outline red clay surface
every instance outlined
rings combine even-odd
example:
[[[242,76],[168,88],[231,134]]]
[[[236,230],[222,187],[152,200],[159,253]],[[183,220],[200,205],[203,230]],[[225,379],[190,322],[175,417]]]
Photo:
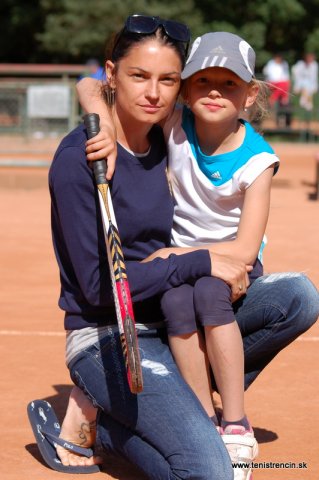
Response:
[[[47,169],[32,169],[0,168],[0,227],[1,249],[0,354],[2,369],[0,380],[2,441],[1,446],[0,479],[5,480],[51,480],[79,478],[75,475],[65,475],[48,469],[41,461],[26,414],[26,405],[30,400],[38,398],[48,399],[54,406],[60,419],[62,419],[71,385],[64,359],[64,336],[62,324],[63,313],[57,307],[59,280],[51,243],[49,194],[46,185]],[[305,462],[308,469],[281,468],[255,469],[254,480],[319,480],[318,436],[319,416],[318,386],[319,382],[319,328],[317,323],[312,329],[277,356],[246,394],[247,410],[260,444],[259,462],[286,462],[291,468],[293,463]],[[319,257],[318,252],[319,230],[319,201],[313,200],[315,176],[314,156],[319,147],[313,144],[276,144],[275,147],[283,162],[273,185],[271,214],[267,231],[269,241],[265,255],[265,271],[304,271],[319,288]],[[140,476],[123,467],[117,467],[108,462],[103,473],[89,475],[91,479],[140,480]],[[51,158],[46,153],[40,158]]]

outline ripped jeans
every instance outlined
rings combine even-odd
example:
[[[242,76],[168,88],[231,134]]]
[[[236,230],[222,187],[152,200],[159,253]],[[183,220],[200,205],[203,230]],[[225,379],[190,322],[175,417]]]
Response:
[[[69,365],[72,379],[89,397],[100,410],[98,422],[98,442],[102,444],[104,451],[119,455],[140,468],[147,478],[159,480],[195,479],[204,480],[232,480],[233,476],[230,459],[224,445],[213,424],[191,390],[186,384],[179,373],[166,342],[165,330],[139,331],[139,346],[142,364],[144,384],[143,392],[135,396],[129,392],[118,333],[111,329],[109,336],[78,354]]]
[[[144,379],[144,391],[137,395],[131,394],[128,388],[118,335],[110,328],[110,334],[101,341],[78,354],[69,365],[72,379],[92,400],[101,409],[98,424],[99,440],[105,450],[124,458],[138,467],[150,480],[180,480],[184,479],[203,480],[232,480],[233,474],[228,454],[216,430],[195,396],[180,375],[168,348],[164,330],[139,331],[139,343]],[[319,314],[319,293],[311,282],[303,274],[274,274],[258,278],[249,289],[247,294],[235,305],[235,314],[243,337],[245,356],[245,387],[247,388],[267,364],[282,350],[315,322]]]

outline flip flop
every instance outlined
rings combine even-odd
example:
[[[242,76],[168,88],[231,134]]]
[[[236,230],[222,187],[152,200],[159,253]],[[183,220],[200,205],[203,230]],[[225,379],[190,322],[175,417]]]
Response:
[[[60,426],[58,420],[52,407],[47,401],[41,400],[34,400],[28,404],[27,409],[29,419],[38,447],[43,458],[49,467],[60,472],[76,474],[86,474],[100,471],[99,465],[81,466],[66,466],[62,464],[56,452],[56,445],[60,445],[65,448],[80,455],[88,457],[93,456],[93,449],[80,447],[68,441],[63,440],[59,437],[60,431]]]

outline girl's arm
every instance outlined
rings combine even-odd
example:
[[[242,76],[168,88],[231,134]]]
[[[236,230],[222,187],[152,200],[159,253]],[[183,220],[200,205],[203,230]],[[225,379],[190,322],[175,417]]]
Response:
[[[116,137],[116,133],[111,113],[102,97],[102,90],[103,82],[86,76],[77,83],[76,88],[80,104],[86,113],[97,113],[100,117],[100,133],[91,139],[87,141],[86,146],[87,160],[92,161],[107,158],[107,166],[108,166],[106,178],[110,180],[113,175],[115,167],[117,152]]]
[[[235,259],[243,262],[247,265],[253,265],[258,255],[268,219],[270,203],[270,191],[274,168],[273,164],[263,172],[257,178],[247,189],[245,193],[244,203],[236,239],[232,241],[220,242],[193,248],[181,248],[181,247],[162,249],[148,257],[143,261],[148,261],[157,257],[166,258],[171,254],[180,254],[200,249],[207,249],[212,253],[216,253],[229,256]]]
[[[208,250],[226,255],[230,255],[237,259],[241,260],[246,264],[252,265],[255,261],[258,255],[262,241],[265,232],[269,214],[270,202],[270,197],[271,183],[274,171],[274,166],[272,165],[259,175],[253,183],[246,189],[242,212],[236,239],[229,242],[216,243],[210,246]]]

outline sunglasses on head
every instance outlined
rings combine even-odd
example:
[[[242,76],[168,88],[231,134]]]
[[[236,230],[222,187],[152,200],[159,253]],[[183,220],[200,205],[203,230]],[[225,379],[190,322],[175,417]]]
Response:
[[[188,50],[190,39],[190,32],[189,28],[185,24],[171,20],[164,20],[159,17],[135,14],[128,17],[125,24],[122,34],[126,32],[144,35],[148,35],[152,34],[160,27],[162,27],[169,38],[176,41],[181,42],[186,44],[185,51],[186,55]],[[121,35],[120,33],[117,44]],[[116,44],[114,48],[115,50]]]

